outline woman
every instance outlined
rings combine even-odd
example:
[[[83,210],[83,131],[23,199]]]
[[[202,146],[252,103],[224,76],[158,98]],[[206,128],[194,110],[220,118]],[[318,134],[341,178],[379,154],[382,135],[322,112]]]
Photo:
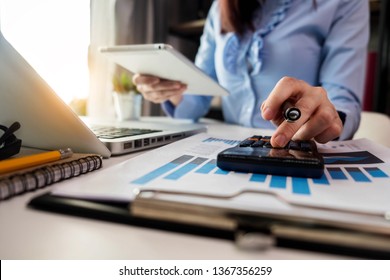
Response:
[[[195,64],[229,91],[230,95],[222,98],[222,106],[225,122],[268,129],[272,126],[269,121],[278,126],[271,140],[273,146],[283,146],[291,139],[313,139],[322,143],[335,139],[350,139],[359,125],[365,73],[365,61],[369,32],[369,16],[368,1],[364,0],[349,1],[345,0],[281,0],[277,1],[239,0],[220,0],[213,3],[206,22]],[[133,79],[139,90],[147,100],[162,104],[165,111],[173,117],[197,119],[205,115],[209,110],[211,97],[183,94],[186,90],[186,85],[173,81],[164,80],[154,77],[136,74]],[[302,117],[295,122],[286,122],[282,117],[281,108],[283,103],[288,100],[302,111]]]

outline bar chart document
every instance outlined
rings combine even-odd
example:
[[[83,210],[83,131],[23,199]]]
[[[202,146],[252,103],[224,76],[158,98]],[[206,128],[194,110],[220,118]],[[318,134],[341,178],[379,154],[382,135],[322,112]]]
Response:
[[[288,210],[298,206],[364,213],[369,215],[384,216],[388,213],[390,206],[390,149],[372,142],[366,139],[334,142],[318,146],[319,152],[323,154],[325,162],[325,171],[323,177],[315,179],[285,176],[231,172],[219,169],[216,165],[216,156],[220,151],[238,144],[243,139],[234,139],[234,137],[220,138],[203,133],[148,152],[107,169],[87,178],[81,178],[80,184],[55,189],[53,194],[81,198],[120,201],[132,201],[135,196],[135,190],[158,190],[189,194],[178,199],[190,202],[195,201],[191,194],[224,198],[233,197],[237,194],[243,194],[234,199],[223,199],[209,200],[214,206],[229,207],[239,209],[249,209],[253,211],[261,211],[265,209],[275,209]],[[261,199],[254,193],[271,195],[260,195]]]

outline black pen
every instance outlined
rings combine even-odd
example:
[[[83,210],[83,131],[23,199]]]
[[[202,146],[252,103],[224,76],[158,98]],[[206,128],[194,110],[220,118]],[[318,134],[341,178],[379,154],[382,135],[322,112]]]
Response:
[[[284,102],[282,106],[282,111],[284,119],[288,122],[294,122],[298,120],[301,116],[301,111],[296,107],[288,100]]]

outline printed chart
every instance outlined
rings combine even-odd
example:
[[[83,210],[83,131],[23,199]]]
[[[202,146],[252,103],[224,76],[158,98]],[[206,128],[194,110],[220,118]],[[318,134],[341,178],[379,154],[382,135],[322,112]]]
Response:
[[[292,194],[301,195],[311,195],[310,185],[329,185],[333,182],[337,182],[346,181],[350,183],[374,182],[379,178],[390,178],[388,173],[376,165],[384,162],[374,155],[367,151],[350,151],[352,152],[332,153],[323,154],[326,167],[324,175],[320,178],[315,178],[311,179],[298,177],[291,177],[260,174],[250,174],[248,181],[252,182],[267,183],[270,189],[286,189],[289,181],[291,181],[291,190]],[[184,154],[165,164],[131,181],[132,184],[142,185],[146,185],[156,180],[184,181],[188,174],[202,176],[206,175],[211,176],[228,176],[235,173],[223,170],[217,167],[215,158],[200,157],[188,154]],[[233,146],[237,145],[240,141],[222,139],[210,137],[202,141],[205,143],[221,142]]]
[[[319,151],[323,154],[325,163],[324,175],[320,178],[306,178],[235,172],[229,172],[219,169],[216,165],[216,160],[218,153],[237,144],[241,141],[213,137],[208,133],[199,134],[160,148],[149,151],[103,171],[96,176],[86,177],[84,183],[56,190],[56,194],[61,195],[97,199],[110,199],[118,201],[132,201],[141,190],[158,191],[168,191],[185,194],[213,195],[213,197],[229,197],[241,193],[269,193],[274,197],[278,197],[278,203],[293,203],[306,206],[339,209],[350,211],[364,211],[368,213],[385,213],[389,212],[390,182],[390,149],[374,143],[366,139],[334,142],[327,146],[319,145]],[[219,201],[223,206],[243,208],[250,207],[253,211],[263,206],[255,196],[249,194],[237,197],[232,201]],[[186,199],[193,200],[190,195]],[[280,207],[274,205],[268,207]]]

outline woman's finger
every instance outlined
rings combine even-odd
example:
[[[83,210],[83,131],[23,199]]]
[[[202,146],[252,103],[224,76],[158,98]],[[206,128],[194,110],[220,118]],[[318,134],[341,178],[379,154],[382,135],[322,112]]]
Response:
[[[181,90],[169,90],[167,91],[161,91],[155,92],[157,91],[151,91],[142,93],[145,99],[151,101],[155,103],[160,103],[164,102],[173,97],[181,95],[184,92]]]
[[[320,142],[326,142],[334,139],[338,137],[341,133],[343,125],[340,119],[336,110],[333,106],[323,107],[325,108],[321,108],[312,115],[309,121],[304,124],[297,132],[292,139],[301,140],[306,140],[314,138],[317,140],[320,140]]]
[[[267,120],[271,120],[279,118],[279,114],[283,105],[285,101],[289,100],[293,103],[300,99],[301,96],[309,92],[311,87],[306,83],[300,80],[295,79],[290,77],[284,77],[277,83],[272,91],[261,107],[262,117]]]

